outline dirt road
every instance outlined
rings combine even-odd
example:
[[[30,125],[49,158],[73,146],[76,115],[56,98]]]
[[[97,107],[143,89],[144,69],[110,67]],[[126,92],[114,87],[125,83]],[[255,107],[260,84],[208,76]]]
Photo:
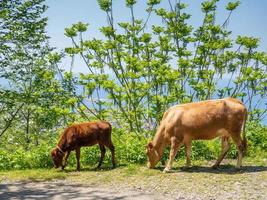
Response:
[[[236,171],[234,167],[235,160],[225,160],[223,165],[218,169],[215,170],[211,168],[212,162],[202,163],[201,165],[195,166],[189,169],[184,169],[176,166],[172,172],[166,174],[162,173],[162,167],[152,170],[147,169],[144,165],[134,165],[120,166],[115,169],[104,168],[100,170],[85,168],[80,172],[70,169],[64,171],[58,170],[27,170],[0,172],[0,200],[7,199],[27,199],[31,200],[36,199],[84,199],[95,200],[99,199],[110,200],[116,199],[129,200],[164,199],[195,200],[233,200],[249,200],[253,199],[258,200],[267,200],[267,161],[265,158],[260,165],[246,161],[240,172]]]
[[[169,196],[165,196],[161,194],[154,193],[150,193],[136,190],[125,190],[119,191],[118,188],[100,188],[67,183],[66,181],[50,181],[48,182],[16,182],[2,183],[0,186],[0,199],[3,200],[27,199],[31,200],[36,199],[53,199],[58,200],[62,199],[80,200],[84,199],[89,200],[97,200],[101,199],[108,200],[118,199],[125,200],[139,200],[162,199],[174,199]]]

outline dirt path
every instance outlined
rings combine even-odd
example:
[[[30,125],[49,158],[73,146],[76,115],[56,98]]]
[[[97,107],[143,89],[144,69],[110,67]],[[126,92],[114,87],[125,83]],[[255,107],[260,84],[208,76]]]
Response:
[[[57,200],[62,199],[83,200],[81,199],[92,200],[96,200],[100,199],[109,200],[117,199],[126,200],[135,200],[166,199],[174,199],[169,196],[165,196],[161,194],[151,193],[141,191],[133,190],[125,190],[119,191],[118,188],[113,189],[111,188],[100,188],[80,185],[67,183],[66,181],[51,181],[47,182],[16,182],[2,183],[0,186],[0,199],[3,200],[27,199],[31,200],[36,199],[55,199]]]
[[[120,166],[115,169],[104,168],[100,170],[85,168],[80,172],[70,169],[64,171],[48,170],[33,170],[13,172],[0,172],[0,200],[7,199],[27,199],[31,200],[36,199],[84,199],[95,200],[99,199],[110,200],[116,199],[129,200],[167,199],[190,200],[253,200],[267,200],[267,161],[265,158],[260,165],[253,162],[245,162],[240,172],[236,171],[233,164],[236,160],[225,160],[223,165],[218,169],[215,170],[209,167],[213,164],[209,162],[187,169],[183,169],[179,167],[175,167],[171,173],[164,174],[161,167],[153,170],[148,170],[145,166],[137,165]],[[51,179],[47,174],[51,173]]]

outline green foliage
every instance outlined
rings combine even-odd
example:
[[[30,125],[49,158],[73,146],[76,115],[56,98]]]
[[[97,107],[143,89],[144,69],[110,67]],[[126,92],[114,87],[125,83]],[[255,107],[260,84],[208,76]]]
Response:
[[[102,10],[107,12],[111,10],[112,2],[112,0],[97,0],[99,5]]]
[[[39,144],[38,138],[47,131],[52,129],[60,124],[66,124],[66,120],[70,121],[73,116],[70,112],[73,101],[69,101],[65,103],[69,97],[69,91],[66,91],[64,84],[57,80],[57,76],[59,71],[58,64],[62,58],[61,54],[52,52],[52,48],[48,44],[48,37],[45,33],[45,28],[47,24],[47,18],[42,17],[47,8],[43,0],[37,0],[9,1],[5,0],[1,1],[0,10],[5,12],[1,15],[5,20],[0,20],[0,29],[5,31],[0,31],[0,38],[1,42],[0,51],[0,79],[10,83],[4,88],[0,87],[0,104],[1,108],[0,131],[0,137],[9,129],[13,129],[14,132],[18,132],[14,137],[18,138],[20,142],[25,144],[25,148],[33,143]],[[78,23],[74,29],[81,32],[86,30],[84,26]]]
[[[133,133],[127,133],[126,130],[121,129],[123,130],[118,129],[114,135],[113,133],[114,146],[115,144],[117,156],[120,163],[128,162],[129,163],[144,163],[146,160],[145,147],[147,143],[147,141],[144,137],[140,138],[139,138]]]
[[[237,2],[229,2],[226,7],[227,10],[232,11],[237,8],[240,4],[240,1],[235,1]]]
[[[0,150],[0,170],[17,169],[48,168],[52,168],[53,166],[50,155],[50,151],[54,148],[58,137],[54,136],[50,141],[43,141],[39,146],[31,146],[30,149],[26,150],[20,145],[13,145],[12,148],[8,147],[2,147]],[[124,129],[113,128],[112,138],[115,148],[116,159],[118,164],[133,163],[137,163],[144,164],[147,160],[145,152],[145,147],[148,141],[145,137],[138,138],[134,133],[129,133]],[[253,158],[264,158],[267,154],[267,127],[255,122],[247,123],[247,131],[246,133],[248,141],[248,152],[247,156]],[[219,138],[211,141],[193,141],[191,152],[191,160],[214,160],[218,158],[221,150],[221,143]],[[81,151],[81,163],[83,167],[94,168],[98,163],[100,155],[100,151],[98,145],[90,147],[83,147]],[[237,158],[237,153],[236,146],[232,143],[231,148],[227,155],[228,158]],[[104,160],[104,165],[111,166],[111,154],[109,149],[106,149],[106,156]],[[69,159],[68,166],[72,167],[76,167],[76,163],[75,152],[72,153]],[[185,161],[185,149],[182,147],[176,158]],[[169,154],[169,148],[164,153],[163,160],[167,161]]]
[[[259,124],[260,123],[254,122],[252,122],[248,124],[247,131],[247,136],[249,143],[249,154],[252,156],[261,156],[256,154],[260,154],[260,151],[267,153],[267,127]]]
[[[2,170],[17,169],[22,169],[43,168],[52,168],[53,165],[50,156],[50,151],[48,151],[52,148],[51,144],[42,144],[37,147],[33,147],[29,150],[25,150],[22,146],[13,146],[13,149],[5,149],[1,148],[0,151],[0,169]]]
[[[135,17],[134,8],[138,1],[126,1],[126,5],[129,9],[130,20],[125,22],[116,22],[113,18],[112,1],[98,1],[101,9],[105,11],[108,19],[108,25],[99,28],[103,35],[102,39],[92,38],[84,39],[82,32],[77,38],[77,31],[75,27],[87,25],[80,22],[66,29],[67,34],[73,42],[73,46],[65,49],[66,53],[73,57],[77,55],[82,56],[90,71],[89,75],[81,74],[79,78],[84,90],[83,99],[88,101],[88,97],[95,100],[89,102],[93,104],[95,117],[103,119],[109,115],[109,119],[117,122],[121,126],[129,126],[129,132],[141,133],[146,130],[155,131],[155,124],[159,123],[165,110],[175,104],[232,96],[247,101],[248,109],[252,120],[263,118],[267,110],[260,107],[267,103],[263,99],[267,94],[266,81],[267,77],[266,68],[266,52],[256,52],[259,45],[259,39],[245,36],[239,36],[235,39],[231,38],[231,32],[227,28],[231,14],[241,2],[229,2],[225,8],[230,12],[223,25],[216,23],[217,0],[211,0],[202,2],[201,7],[204,16],[202,25],[198,27],[192,27],[188,22],[191,15],[185,12],[186,4],[169,1],[170,8],[155,7],[161,1],[147,1],[147,19],[153,13],[162,19],[163,24],[154,24],[149,27],[147,21]],[[104,101],[100,99],[99,93],[105,91],[107,95]],[[217,83],[222,82],[228,82],[221,86]]]

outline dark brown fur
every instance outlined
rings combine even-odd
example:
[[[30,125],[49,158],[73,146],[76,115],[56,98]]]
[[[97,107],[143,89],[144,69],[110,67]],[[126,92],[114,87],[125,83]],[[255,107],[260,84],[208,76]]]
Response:
[[[101,166],[106,151],[105,147],[107,147],[111,150],[112,156],[112,163],[115,168],[115,153],[114,146],[111,140],[111,133],[112,129],[111,125],[107,122],[103,121],[95,121],[97,122],[92,122],[77,124],[71,126],[65,129],[58,143],[57,147],[52,150],[51,154],[55,167],[57,168],[61,166],[63,170],[66,165],[67,160],[71,151],[75,150],[76,152],[77,166],[77,170],[80,171],[80,148],[84,146],[91,146],[97,144],[99,145],[101,152],[101,156],[97,167]]]

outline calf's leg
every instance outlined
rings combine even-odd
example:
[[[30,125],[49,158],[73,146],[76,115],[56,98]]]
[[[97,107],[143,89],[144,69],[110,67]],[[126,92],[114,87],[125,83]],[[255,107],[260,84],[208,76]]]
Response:
[[[230,148],[230,144],[229,137],[225,136],[222,136],[221,141],[222,148],[221,153],[216,162],[216,163],[211,167],[215,169],[218,168],[218,167],[225,156],[226,155]]]
[[[106,150],[104,145],[100,144],[99,145],[101,153],[101,154],[98,166],[96,167],[99,168],[100,167],[103,161],[104,155],[105,157]]]
[[[77,167],[77,171],[80,171],[80,147],[78,148],[76,148],[76,153]]]
[[[66,165],[67,165],[67,161],[69,156],[71,152],[72,151],[67,151],[66,155],[64,157],[63,162],[62,169],[63,171]]]
[[[106,146],[110,149],[112,156],[112,163],[114,169],[116,167],[115,154],[115,149],[113,144],[111,141],[105,144],[105,146]]]

